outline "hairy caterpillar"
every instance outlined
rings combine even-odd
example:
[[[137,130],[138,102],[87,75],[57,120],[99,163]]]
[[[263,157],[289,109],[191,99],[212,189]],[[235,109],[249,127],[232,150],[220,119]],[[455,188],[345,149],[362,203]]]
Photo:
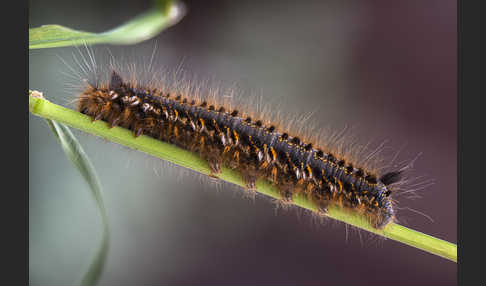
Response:
[[[394,171],[380,174],[375,170],[363,166],[341,154],[332,152],[328,146],[318,146],[301,139],[295,134],[281,130],[271,123],[266,123],[262,119],[243,116],[244,112],[230,108],[224,104],[214,103],[188,91],[174,90],[163,85],[158,86],[139,84],[135,79],[127,80],[116,69],[112,69],[109,81],[102,83],[88,83],[77,100],[77,110],[97,120],[104,120],[112,126],[120,126],[132,130],[136,137],[144,134],[176,145],[199,154],[207,160],[215,177],[223,165],[239,170],[244,178],[247,189],[251,192],[255,191],[255,181],[260,178],[267,179],[278,187],[283,202],[291,204],[293,195],[302,193],[317,205],[320,213],[325,213],[330,205],[365,216],[375,228],[381,229],[396,219],[392,195],[393,185],[401,181],[404,168]]]

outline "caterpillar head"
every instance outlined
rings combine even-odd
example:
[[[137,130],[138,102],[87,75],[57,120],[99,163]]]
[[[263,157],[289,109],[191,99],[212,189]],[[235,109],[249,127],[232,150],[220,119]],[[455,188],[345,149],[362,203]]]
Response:
[[[395,171],[389,172],[381,176],[379,180],[386,186],[388,186],[400,181],[402,179],[402,175],[403,171],[401,170],[399,171]]]
[[[124,84],[122,77],[115,71],[112,71],[111,77],[110,80],[109,89],[115,91],[119,91]]]

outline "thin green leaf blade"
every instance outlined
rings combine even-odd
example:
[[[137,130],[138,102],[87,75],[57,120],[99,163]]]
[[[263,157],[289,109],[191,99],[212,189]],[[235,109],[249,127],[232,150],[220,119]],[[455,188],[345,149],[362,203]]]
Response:
[[[39,27],[29,29],[29,49],[55,47],[66,46],[70,45],[78,39],[83,39],[87,42],[90,37],[96,36],[96,34],[87,32],[74,30],[60,25],[44,25]]]
[[[88,183],[94,197],[102,212],[105,212],[101,194],[101,184],[92,164],[79,142],[69,128],[63,124],[47,119],[46,118],[47,123],[57,138],[63,150],[68,157],[78,169],[83,177]]]
[[[102,191],[101,185],[95,170],[89,158],[76,138],[69,128],[65,125],[49,119],[45,119],[47,123],[58,140],[64,152],[77,168],[89,185],[93,196],[94,197],[102,218],[102,233],[101,242],[88,269],[84,275],[80,285],[85,286],[94,285],[98,282],[105,265],[109,247],[109,229],[107,216],[101,193]]]
[[[184,15],[185,10],[183,3],[176,1],[156,1],[154,8],[139,16],[111,30],[101,33],[94,33],[73,29],[59,25],[45,25],[35,28],[29,29],[29,49],[33,49],[59,47],[96,44],[106,43],[111,44],[135,44],[148,39],[156,35],[165,29],[177,23]]]

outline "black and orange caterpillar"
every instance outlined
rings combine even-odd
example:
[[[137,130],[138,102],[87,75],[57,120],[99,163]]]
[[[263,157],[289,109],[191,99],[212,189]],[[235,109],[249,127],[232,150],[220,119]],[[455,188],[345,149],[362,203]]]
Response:
[[[147,135],[198,153],[207,160],[214,175],[220,173],[222,165],[239,170],[242,174],[248,190],[256,191],[256,179],[264,178],[276,185],[284,202],[291,202],[294,195],[302,193],[318,206],[319,212],[326,213],[329,206],[333,205],[349,211],[354,211],[367,217],[375,228],[382,229],[395,219],[395,215],[390,186],[401,180],[401,171],[393,171],[378,177],[376,173],[354,165],[349,161],[332,154],[287,133],[282,133],[273,125],[268,125],[257,119],[241,116],[238,110],[229,110],[222,106],[209,105],[207,101],[191,99],[179,94],[153,88],[144,88],[125,81],[117,72],[113,71],[109,83],[104,86],[87,85],[78,100],[78,110],[96,120],[104,120],[112,126],[120,126],[132,130],[136,136]]]

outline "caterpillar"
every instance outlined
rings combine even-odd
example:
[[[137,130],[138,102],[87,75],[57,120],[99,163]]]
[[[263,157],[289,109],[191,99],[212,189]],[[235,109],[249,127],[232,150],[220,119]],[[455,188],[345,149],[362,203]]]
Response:
[[[143,85],[122,77],[117,70],[112,69],[107,83],[88,83],[77,99],[77,110],[95,120],[107,121],[111,127],[119,126],[131,130],[135,136],[147,135],[197,153],[208,162],[211,171],[216,178],[222,166],[226,166],[240,171],[249,193],[255,192],[257,179],[265,179],[277,186],[282,202],[291,204],[293,196],[303,194],[316,205],[319,214],[326,214],[329,207],[333,206],[365,216],[375,228],[382,229],[395,220],[394,200],[392,199],[393,185],[403,180],[403,168],[380,175],[374,170],[361,166],[356,162],[339,154],[330,152],[325,146],[316,146],[285,130],[281,130],[274,124],[266,123],[260,118],[254,118],[237,109],[232,109],[227,106],[214,104],[197,96],[172,90],[163,86]]]

